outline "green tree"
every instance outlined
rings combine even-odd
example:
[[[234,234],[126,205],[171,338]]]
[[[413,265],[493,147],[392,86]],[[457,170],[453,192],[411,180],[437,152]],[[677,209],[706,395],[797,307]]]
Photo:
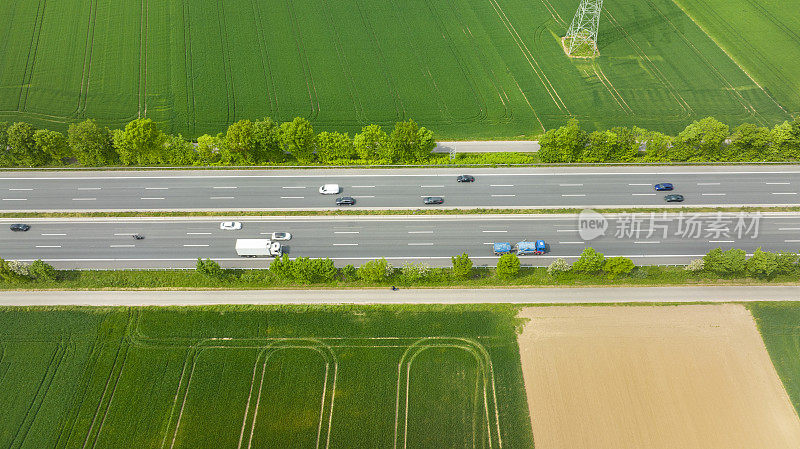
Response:
[[[593,248],[589,247],[584,249],[579,258],[573,263],[572,268],[575,272],[591,274],[601,271],[603,267],[605,259],[604,254],[596,252]]]
[[[770,130],[765,127],[759,127],[752,124],[746,123],[737,127],[731,137],[731,141],[727,148],[725,161],[758,161],[771,160],[772,158],[769,153],[770,141]]]
[[[616,162],[634,162],[640,155],[640,149],[643,138],[647,131],[641,128],[614,127],[610,130],[616,137],[616,143],[611,147],[611,151],[608,155],[608,160]]]
[[[281,162],[285,159],[285,155],[281,147],[281,136],[280,125],[268,117],[262,120],[258,120],[253,123],[254,133],[254,138],[257,144],[257,163]]]
[[[509,252],[508,254],[504,254],[499,258],[496,269],[496,273],[500,278],[507,279],[514,277],[519,273],[520,267],[520,261],[517,255]]]
[[[797,160],[800,159],[800,123],[796,118],[792,123],[784,122],[773,127],[769,134],[771,160],[777,161],[791,159]]]
[[[270,272],[274,274],[278,278],[284,280],[288,280],[292,278],[293,274],[293,261],[289,258],[288,254],[283,253],[282,257],[276,257],[271,263],[269,267]]]
[[[744,273],[746,268],[746,252],[740,249],[730,249],[724,252],[719,248],[715,248],[707,253],[704,257],[704,269],[722,276],[738,275]]]
[[[633,271],[635,265],[631,259],[624,257],[612,257],[607,259],[603,265],[603,271],[608,274],[609,278],[613,279],[621,275],[626,275]]]
[[[366,262],[357,269],[359,278],[368,282],[384,282],[391,276],[393,269],[384,258],[379,259]]]
[[[341,270],[341,277],[343,281],[352,281],[358,279],[358,274],[356,268],[351,264],[346,264]]]
[[[201,274],[207,277],[212,278],[218,279],[222,278],[224,273],[220,266],[217,262],[210,259],[204,259],[198,258],[196,265],[196,271]]]
[[[331,282],[336,278],[337,270],[335,266],[334,261],[329,258],[322,258],[318,259],[314,259],[313,263],[313,267],[317,281],[326,283]]]
[[[82,122],[70,124],[68,131],[68,141],[73,153],[80,163],[85,166],[95,166],[111,164],[115,162],[117,157],[111,142],[111,137],[110,132],[107,128],[99,126],[96,121],[90,119]]]
[[[315,144],[317,159],[321,162],[330,164],[342,161],[348,161],[355,158],[356,152],[353,143],[348,134],[336,132],[321,132],[316,137],[316,146]]]
[[[663,162],[672,160],[673,158],[671,153],[674,141],[672,137],[659,132],[651,131],[647,131],[641,135],[641,140],[645,145],[646,149],[644,155],[644,161],[649,162]]]
[[[595,131],[589,134],[587,144],[583,150],[580,161],[592,163],[605,162],[609,160],[615,149],[618,145],[617,135],[610,131]]]
[[[22,122],[18,122],[11,125],[7,130],[8,138],[8,146],[10,149],[12,158],[17,165],[34,166],[38,166],[45,165],[49,160],[49,156],[43,152],[36,142],[35,137],[36,129],[30,124]]]
[[[297,257],[291,264],[291,277],[302,283],[312,283],[315,279],[315,275],[312,260],[307,257]]]
[[[281,149],[295,157],[299,162],[310,162],[314,160],[314,131],[309,121],[305,118],[297,117],[291,122],[282,123],[280,129],[281,141]]]
[[[222,135],[213,136],[205,134],[198,137],[196,149],[197,160],[200,165],[212,165],[220,160],[219,149],[222,145]]]
[[[38,281],[47,282],[55,281],[57,277],[57,273],[53,266],[42,261],[43,260],[38,259],[31,263],[29,269],[29,273],[32,278]]]
[[[34,139],[37,145],[47,156],[51,160],[60,164],[72,156],[71,150],[65,136],[60,132],[41,129],[34,132]]]
[[[473,263],[466,252],[462,254],[457,256],[451,256],[453,275],[457,278],[464,279],[468,279],[472,277],[473,273]]]
[[[192,142],[188,141],[180,134],[176,135],[168,135],[166,141],[165,145],[163,162],[169,165],[176,166],[192,166],[198,159],[198,155]]]
[[[259,159],[258,142],[256,136],[255,124],[249,120],[240,120],[228,126],[224,140],[220,157],[222,163],[228,165],[252,165]]]
[[[410,119],[402,122],[397,122],[389,137],[388,146],[390,150],[391,160],[395,162],[421,162],[426,160],[435,146],[435,142],[433,138],[433,133],[422,126],[421,128],[414,120]]]
[[[150,118],[142,118],[131,121],[126,125],[124,130],[116,130],[112,136],[113,143],[119,157],[120,162],[124,165],[134,165],[143,166],[157,164],[165,159],[165,148],[166,136]]]
[[[797,269],[798,258],[798,254],[794,253],[786,252],[780,252],[776,254],[776,260],[778,267],[777,274],[789,274],[793,272]]]
[[[541,138],[539,142],[540,148],[538,154],[542,162],[551,163],[566,163],[578,161],[580,158],[588,141],[588,134],[580,128],[577,119],[570,119],[565,126],[547,131]]]
[[[765,252],[759,247],[754,253],[746,262],[746,271],[749,276],[765,279],[769,279],[777,274],[778,268],[777,255],[770,252]]]
[[[694,122],[686,127],[677,137],[675,141],[675,146],[672,152],[673,159],[679,161],[716,161],[721,160],[724,154],[724,144],[729,135],[729,127],[712,117],[708,117]]]
[[[379,159],[392,160],[391,150],[388,144],[388,136],[384,130],[378,125],[367,125],[362,128],[362,131],[354,136],[354,146],[360,158],[364,160],[374,160]]]
[[[570,264],[563,258],[559,257],[548,266],[547,271],[549,275],[553,276],[570,271],[572,268]]]

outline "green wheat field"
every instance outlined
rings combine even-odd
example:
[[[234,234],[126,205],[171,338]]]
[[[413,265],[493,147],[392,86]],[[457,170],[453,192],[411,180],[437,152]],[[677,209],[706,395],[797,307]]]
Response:
[[[223,131],[232,121],[270,116],[278,121],[307,116],[318,130],[356,131],[365,123],[387,124],[411,117],[436,132],[439,138],[510,138],[537,134],[575,116],[592,129],[631,124],[674,133],[695,119],[710,115],[732,125],[747,121],[771,126],[800,112],[800,8],[798,0],[606,0],[600,24],[600,56],[592,60],[570,60],[559,45],[579,0],[227,0],[223,2],[208,0],[18,0],[0,2],[0,121],[25,120],[43,128],[64,129],[65,124],[91,117],[116,128],[137,117],[151,117],[169,131],[191,137]]]

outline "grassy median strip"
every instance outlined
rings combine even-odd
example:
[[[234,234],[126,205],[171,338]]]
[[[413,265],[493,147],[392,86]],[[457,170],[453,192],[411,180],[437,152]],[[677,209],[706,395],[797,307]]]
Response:
[[[333,216],[426,215],[518,215],[579,214],[583,209],[579,208],[493,209],[489,208],[447,209],[429,209],[392,209],[370,210],[357,209],[339,210],[290,210],[258,211],[236,210],[196,211],[149,211],[109,212],[1,212],[0,218],[75,218],[146,217],[208,217],[233,216],[256,217],[295,216]],[[632,213],[715,213],[719,212],[730,213],[781,212],[800,212],[800,206],[794,207],[690,207],[670,208],[660,207],[638,208],[602,208],[593,210],[600,213],[609,214]]]

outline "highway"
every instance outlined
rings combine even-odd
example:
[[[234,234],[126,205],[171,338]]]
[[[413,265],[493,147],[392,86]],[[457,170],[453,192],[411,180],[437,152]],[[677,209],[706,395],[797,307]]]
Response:
[[[198,257],[215,259],[228,267],[266,267],[270,259],[239,258],[234,251],[235,238],[268,238],[271,232],[292,232],[293,238],[285,244],[290,257],[331,257],[340,266],[349,263],[358,265],[367,260],[384,257],[397,267],[406,261],[423,261],[432,266],[450,266],[450,256],[467,252],[478,266],[495,266],[497,258],[492,254],[492,243],[542,239],[550,245],[550,252],[544,256],[523,256],[523,265],[547,265],[558,257],[574,258],[588,245],[609,256],[628,256],[639,264],[684,264],[716,247],[741,248],[751,253],[758,247],[772,251],[800,251],[800,214],[774,213],[760,216],[701,214],[638,215],[635,220],[629,215],[610,216],[606,234],[590,241],[582,239],[577,215],[415,216],[365,216],[240,218],[244,229],[237,231],[220,231],[219,222],[230,218],[108,218],[0,220],[0,258],[28,261],[41,258],[60,268],[192,268]],[[11,232],[8,224],[20,221],[31,224],[28,232]],[[145,234],[145,240],[135,240],[130,236],[135,233]]]
[[[687,200],[671,206],[796,206],[800,200],[800,169],[795,166],[668,167],[643,166],[639,167],[582,167],[447,169],[341,169],[210,171],[0,171],[0,212],[42,211],[95,211],[298,210],[335,209],[335,195],[320,195],[317,188],[326,183],[337,183],[343,188],[341,194],[357,198],[356,209],[412,209],[426,207],[449,208],[526,208],[643,207],[664,206],[664,193],[653,191],[653,183],[672,182],[676,193],[683,194]],[[424,206],[421,198],[426,196],[442,196],[446,200],[442,206]],[[462,173],[472,174],[477,178],[475,183],[456,183],[456,176]]]

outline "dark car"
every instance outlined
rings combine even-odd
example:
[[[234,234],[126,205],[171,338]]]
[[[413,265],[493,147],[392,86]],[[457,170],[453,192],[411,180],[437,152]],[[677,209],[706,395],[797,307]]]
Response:
[[[655,191],[672,191],[674,187],[672,183],[659,183],[654,186]]]
[[[457,182],[474,182],[475,180],[474,176],[468,175],[461,175],[457,177]]]
[[[13,231],[20,231],[24,232],[29,230],[30,226],[26,224],[13,224],[11,225],[10,226],[10,230]]]
[[[145,238],[143,234],[136,233],[138,234],[132,234],[133,239],[137,240],[141,240]]]
[[[340,197],[336,199],[336,205],[355,205],[356,201],[354,198],[350,197]]]
[[[673,194],[669,195],[666,195],[664,198],[666,202],[683,202],[684,200],[684,196],[679,194]]]
[[[430,205],[431,204],[443,204],[444,200],[442,197],[425,197],[423,200],[424,204]]]

